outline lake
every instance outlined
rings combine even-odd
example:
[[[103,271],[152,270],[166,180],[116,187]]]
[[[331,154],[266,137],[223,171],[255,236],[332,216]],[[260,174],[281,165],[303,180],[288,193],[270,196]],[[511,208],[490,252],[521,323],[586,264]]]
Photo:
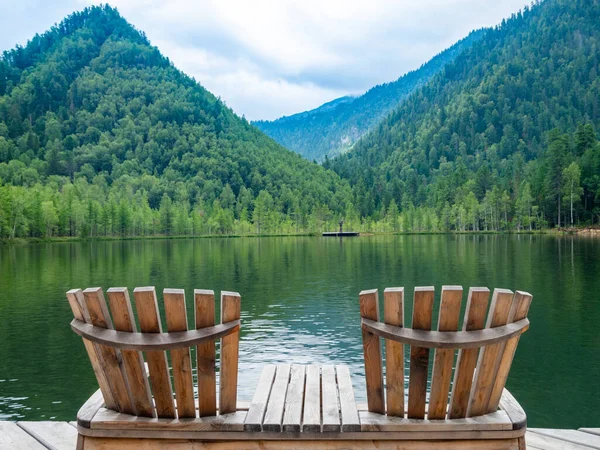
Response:
[[[98,388],[80,338],[69,329],[72,314],[64,293],[71,288],[129,286],[155,285],[160,296],[164,287],[185,288],[189,318],[193,318],[193,288],[239,291],[242,296],[242,328],[240,350],[239,399],[250,399],[262,367],[266,363],[344,363],[350,365],[357,398],[365,400],[358,298],[359,290],[395,286],[405,286],[405,315],[410,318],[414,286],[435,285],[434,327],[442,284],[460,284],[467,290],[470,285],[526,290],[533,295],[530,330],[522,337],[507,385],[528,413],[530,426],[564,428],[599,426],[596,405],[600,392],[600,239],[571,236],[517,235],[414,235],[337,238],[305,237],[110,241],[12,245],[0,245],[0,420],[74,420],[78,407]]]

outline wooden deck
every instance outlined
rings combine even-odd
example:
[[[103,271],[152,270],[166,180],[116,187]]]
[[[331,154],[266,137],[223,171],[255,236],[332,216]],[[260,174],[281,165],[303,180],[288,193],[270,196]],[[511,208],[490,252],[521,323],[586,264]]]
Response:
[[[77,431],[75,422],[40,421],[36,422],[24,421],[22,422],[0,422],[0,450],[71,450],[76,448]],[[527,449],[539,450],[571,450],[600,449],[600,428],[581,428],[577,430],[530,428],[526,434]]]

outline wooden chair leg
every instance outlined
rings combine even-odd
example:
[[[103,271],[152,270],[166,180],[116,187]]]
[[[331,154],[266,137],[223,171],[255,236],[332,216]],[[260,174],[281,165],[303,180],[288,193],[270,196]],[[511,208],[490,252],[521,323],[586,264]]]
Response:
[[[79,434],[78,435],[77,437],[76,450],[83,450],[84,448],[84,442],[85,438],[83,435]]]

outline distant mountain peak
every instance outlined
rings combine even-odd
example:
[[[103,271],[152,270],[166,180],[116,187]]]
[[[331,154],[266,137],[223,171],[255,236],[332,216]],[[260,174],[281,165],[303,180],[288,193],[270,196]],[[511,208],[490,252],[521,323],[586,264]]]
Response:
[[[299,153],[308,159],[321,161],[328,157],[333,157],[350,149],[354,143],[371,129],[405,98],[443,68],[445,64],[451,61],[462,51],[468,48],[483,35],[484,29],[471,32],[468,36],[422,65],[419,69],[407,73],[394,81],[374,86],[360,96],[345,96],[326,103],[312,110],[282,117],[274,121],[257,121],[252,123],[281,144]]]

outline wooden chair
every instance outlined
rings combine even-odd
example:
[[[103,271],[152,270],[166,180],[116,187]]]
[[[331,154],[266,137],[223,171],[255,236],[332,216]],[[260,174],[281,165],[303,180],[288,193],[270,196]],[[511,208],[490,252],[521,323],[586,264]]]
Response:
[[[133,291],[141,333],[138,333],[127,288],[112,288],[107,291],[112,319],[101,288],[76,289],[66,292],[74,317],[70,327],[82,337],[100,388],[84,405],[78,413],[78,448],[137,448],[143,443],[151,448],[153,438],[182,437],[177,432],[188,432],[214,430],[242,429],[246,413],[237,409],[238,354],[240,322],[240,294],[232,292],[221,292],[221,324],[215,325],[215,300],[213,291],[194,290],[195,328],[188,331],[184,291],[180,289],[165,289],[163,293],[167,333],[163,333],[156,294],[154,287],[139,287]],[[215,343],[216,339],[221,339],[219,397],[216,392]],[[198,401],[195,400],[190,347],[196,348]],[[173,375],[168,368],[167,350],[170,354]],[[146,354],[146,367],[142,352]]]
[[[412,317],[412,328],[404,328],[404,288],[389,288],[384,291],[384,321],[379,322],[378,290],[368,290],[360,293],[360,302],[368,410],[360,414],[361,430],[393,432],[407,440],[426,439],[430,441],[444,441],[443,448],[464,448],[525,449],[526,415],[518,403],[505,388],[506,382],[520,336],[529,326],[527,315],[533,297],[525,292],[495,288],[487,314],[490,293],[487,288],[475,287],[469,290],[462,327],[458,332],[463,290],[461,286],[443,286],[441,294],[437,331],[432,331],[432,314],[434,302],[434,287],[415,287]],[[380,338],[385,339],[386,370],[384,387]],[[405,345],[409,347],[408,390],[405,390]],[[429,373],[430,355],[434,362]]]
[[[463,332],[458,330],[462,288],[443,287],[438,331],[431,331],[434,288],[416,288],[412,328],[403,328],[403,288],[385,289],[384,323],[378,321],[378,291],[364,291],[360,295],[368,406],[356,405],[349,369],[343,365],[266,365],[250,403],[237,402],[238,358],[241,298],[237,293],[221,292],[221,324],[215,324],[215,300],[213,291],[199,290],[194,291],[195,325],[188,330],[184,291],[165,288],[163,295],[167,332],[162,331],[156,293],[152,286],[133,290],[140,331],[138,332],[127,288],[108,289],[108,305],[100,288],[76,289],[66,293],[74,315],[71,327],[83,340],[100,388],[82,407],[77,415],[78,449],[175,449],[179,450],[372,449],[477,449],[488,450],[524,448],[525,413],[504,386],[520,334],[528,328],[526,316],[531,300],[530,294],[495,289],[486,325],[485,321],[489,292],[486,288],[470,289]],[[410,373],[406,403],[404,375],[404,345],[410,346]],[[219,396],[217,396],[215,339],[221,339]],[[435,349],[430,395],[427,403],[427,384],[430,347]],[[386,386],[384,391],[380,337],[386,339]],[[459,352],[452,390],[448,401],[455,350]],[[197,378],[193,376],[194,359],[189,348],[195,348]],[[197,379],[197,400],[193,391]]]

